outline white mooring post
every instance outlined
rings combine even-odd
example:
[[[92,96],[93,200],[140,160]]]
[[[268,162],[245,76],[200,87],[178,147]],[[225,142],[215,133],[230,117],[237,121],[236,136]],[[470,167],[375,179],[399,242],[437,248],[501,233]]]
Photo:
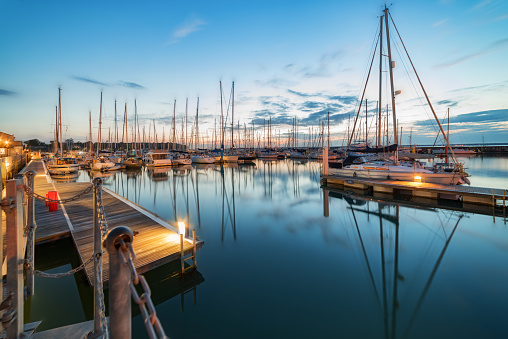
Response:
[[[6,186],[7,191],[6,196],[7,200],[15,201],[11,208],[6,210],[6,235],[7,285],[7,293],[12,294],[12,302],[13,308],[16,312],[10,325],[7,330],[7,338],[18,338],[21,333],[23,333],[24,323],[23,317],[24,313],[24,292],[23,269],[23,260],[24,256],[23,249],[23,221],[24,217],[23,200],[23,183],[22,179],[8,180]]]

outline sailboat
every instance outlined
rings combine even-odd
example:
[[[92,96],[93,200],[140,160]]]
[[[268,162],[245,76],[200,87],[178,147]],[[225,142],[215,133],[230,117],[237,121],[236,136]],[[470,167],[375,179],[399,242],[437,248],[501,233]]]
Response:
[[[192,163],[203,164],[213,164],[215,160],[213,156],[209,156],[205,154],[196,154],[190,158]],[[198,151],[199,137],[198,119],[199,103],[199,98],[198,96],[197,101],[196,117],[195,124],[196,131],[195,142],[195,148],[196,152]]]
[[[216,163],[238,163],[238,155],[234,154],[234,143],[233,136],[234,130],[233,126],[234,122],[234,81],[232,84],[232,115],[231,122],[232,120],[231,129],[231,148],[226,154],[224,150],[224,146],[226,123],[223,116],[223,97],[222,84],[220,80],[221,111],[221,130],[222,134],[221,141],[221,149],[215,152],[216,153],[215,160]]]
[[[74,173],[78,173],[80,165],[78,164],[77,159],[69,157],[65,158],[63,156],[62,138],[61,111],[61,88],[59,88],[59,93],[58,110],[56,116],[56,130],[55,137],[55,157],[58,152],[58,140],[60,145],[60,157],[56,158],[47,166],[48,172],[52,175],[65,175]]]
[[[367,160],[363,156],[350,154],[343,162],[330,163],[330,174],[352,177],[361,177],[365,178],[397,180],[421,182],[456,185],[465,183],[469,184],[468,175],[456,158],[452,148],[435,112],[411,60],[403,42],[398,35],[404,49],[414,71],[432,112],[449,149],[455,164],[454,168],[450,170],[445,170],[436,166],[432,167],[425,167],[422,163],[416,162],[405,163],[398,160],[398,149],[397,123],[395,101],[395,95],[400,94],[400,91],[394,92],[393,75],[394,62],[392,61],[388,20],[390,14],[385,5],[384,13],[380,19],[380,28],[379,39],[374,49],[376,50],[379,42],[380,66],[380,74],[379,99],[378,109],[380,118],[382,106],[381,103],[383,64],[383,27],[386,27],[386,37],[388,64],[388,71],[390,79],[391,98],[393,122],[393,139],[395,143],[394,159]],[[360,102],[363,102],[374,59],[376,53],[374,52]],[[360,104],[348,144],[348,151],[350,148],[361,107]],[[378,128],[378,143],[381,139],[380,134],[380,128]],[[398,31],[392,19],[391,20],[398,34]]]
[[[93,161],[91,168],[94,171],[109,171],[119,169],[119,166],[116,166],[115,162],[111,161],[106,157],[100,155],[101,143],[101,136],[102,114],[102,91],[101,93],[100,106],[99,129],[99,133],[97,149],[96,157]],[[125,118],[126,116],[126,104],[125,106]]]

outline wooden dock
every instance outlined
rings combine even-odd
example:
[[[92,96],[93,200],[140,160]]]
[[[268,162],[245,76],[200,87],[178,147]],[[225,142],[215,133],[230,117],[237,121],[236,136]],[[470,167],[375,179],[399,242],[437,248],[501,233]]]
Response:
[[[334,175],[322,175],[321,183],[324,188],[339,188],[355,190],[364,192],[374,196],[406,196],[405,200],[416,200],[453,201],[458,202],[462,205],[464,209],[479,210],[484,210],[489,207],[491,208],[502,207],[506,208],[507,191],[503,189],[497,189],[456,185],[447,185],[404,181],[388,180],[380,180],[365,178],[356,178]]]
[[[150,212],[107,189],[103,188],[102,199],[109,229],[119,226],[128,226],[135,234],[133,245],[136,256],[134,263],[139,274],[174,260],[180,259],[180,246],[179,237],[174,227]],[[60,204],[58,210],[50,212],[43,202],[37,200],[35,206],[35,216],[37,227],[35,235],[37,244],[71,236],[82,262],[86,261],[93,255],[93,195],[91,191],[76,200]],[[53,182],[47,172],[43,162],[39,160],[33,160],[25,169],[36,171],[35,184],[35,192],[44,196],[49,191],[57,191],[60,199],[68,199],[85,190],[92,183],[65,183]],[[109,279],[109,258],[106,250],[104,251],[103,262],[103,279],[106,287]],[[94,280],[93,262],[85,266],[86,275],[91,286]],[[193,245],[191,239],[184,239],[184,251],[186,255],[192,252]],[[203,241],[199,240],[196,248],[202,248]]]

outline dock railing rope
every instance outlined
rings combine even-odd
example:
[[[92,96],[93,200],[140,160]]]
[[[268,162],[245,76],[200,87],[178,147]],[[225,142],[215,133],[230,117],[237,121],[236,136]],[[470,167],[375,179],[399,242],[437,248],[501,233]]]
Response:
[[[133,262],[135,255],[132,245],[133,239],[133,233],[128,227],[120,226],[111,230],[108,234],[103,244],[109,253],[110,291],[109,295],[110,333],[112,339],[118,338],[127,339],[131,338],[131,313],[130,300],[131,296],[139,306],[149,338],[168,338],[156,314],[155,307],[151,299],[151,291],[147,282],[143,275],[139,275],[136,270]],[[143,292],[140,296],[135,288],[140,282]]]
[[[59,278],[72,275],[83,269],[93,261],[95,278],[94,289],[94,331],[88,334],[88,338],[109,338],[109,332],[107,327],[102,275],[102,239],[107,235],[108,227],[102,199],[102,179],[96,178],[91,185],[81,192],[70,198],[54,200],[46,198],[34,192],[34,184],[35,172],[29,171],[15,179],[8,181],[6,198],[1,200],[1,207],[6,212],[7,266],[7,298],[2,298],[2,284],[0,280],[0,295],[1,305],[4,310],[1,320],[7,329],[7,337],[18,338],[23,332],[23,302],[25,298],[34,295],[34,275],[49,278]],[[36,229],[34,199],[61,204],[76,200],[93,190],[94,196],[94,253],[81,265],[65,273],[50,274],[34,269],[34,246]],[[24,298],[23,279],[23,265],[27,270],[27,288]],[[25,236],[27,240],[26,257],[22,251],[22,241]],[[0,249],[2,246],[2,237],[0,237]],[[0,263],[3,255],[0,251]],[[1,332],[0,337],[4,337]]]
[[[85,189],[81,192],[72,197],[64,199],[56,199],[58,200],[48,198],[39,194],[34,191],[33,187],[30,187],[27,185],[24,186],[25,192],[26,192],[28,196],[32,196],[38,199],[47,203],[55,203],[62,204],[76,200],[80,198],[84,195],[88,193],[93,189],[94,185],[92,184]],[[99,179],[101,178],[97,178],[95,179]]]

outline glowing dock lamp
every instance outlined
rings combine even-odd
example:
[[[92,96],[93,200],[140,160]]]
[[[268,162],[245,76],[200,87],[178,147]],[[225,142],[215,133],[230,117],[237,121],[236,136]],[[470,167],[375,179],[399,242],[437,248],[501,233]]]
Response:
[[[414,179],[415,182],[421,182],[422,179],[421,176],[415,176]]]
[[[178,234],[183,235],[185,234],[186,227],[184,222],[178,222]]]

